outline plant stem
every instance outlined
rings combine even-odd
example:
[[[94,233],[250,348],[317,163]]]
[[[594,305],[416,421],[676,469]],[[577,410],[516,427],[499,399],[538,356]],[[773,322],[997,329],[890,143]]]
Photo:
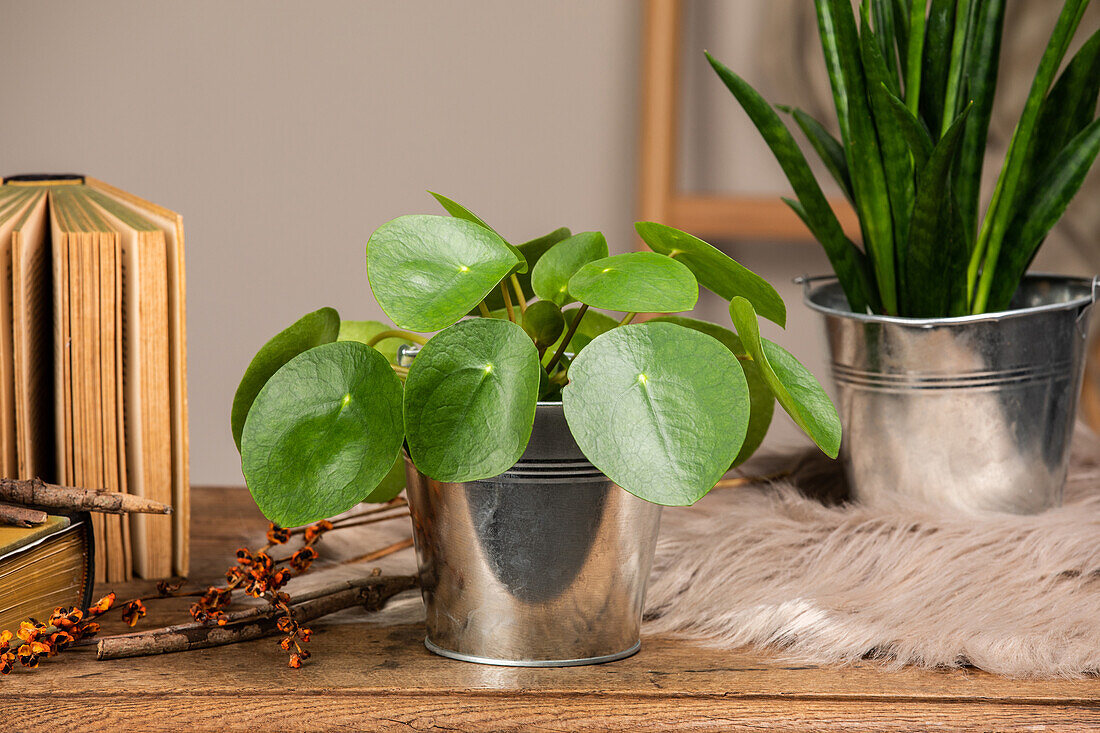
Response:
[[[521,314],[525,313],[527,304],[525,295],[522,287],[515,273],[510,274],[510,281],[517,298]]]
[[[406,367],[391,364],[391,369],[399,375],[403,376],[407,376],[409,373],[409,369]]]
[[[511,322],[516,323],[516,320],[513,305],[506,284],[502,281],[500,284],[500,288],[502,293],[508,318]]]
[[[404,340],[412,341],[421,345],[425,345],[428,339],[421,335],[402,330],[385,330],[373,336],[367,341],[367,345],[372,347],[384,340],[390,338],[398,338]]]
[[[486,304],[484,300],[478,303],[479,310],[482,316],[486,318],[492,318],[491,313]]]
[[[907,70],[905,94],[905,102],[910,111],[919,118],[919,101],[921,81],[921,69],[923,57],[927,0],[911,0],[910,13]]]
[[[623,326],[629,324],[634,318],[637,314],[634,312],[628,312],[624,317],[619,323],[618,326]]]
[[[569,343],[575,334],[580,322],[588,308],[588,304],[582,304],[573,320],[562,341],[561,344],[547,365],[546,370],[549,375],[552,372],[553,368],[560,360],[564,354]]]

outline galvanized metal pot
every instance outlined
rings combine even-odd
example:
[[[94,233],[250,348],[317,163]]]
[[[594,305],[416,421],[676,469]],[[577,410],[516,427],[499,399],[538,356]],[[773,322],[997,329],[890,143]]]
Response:
[[[876,504],[903,497],[968,512],[999,511],[1023,514],[1037,513],[1061,503],[1076,407],[1082,381],[1089,313],[1097,292],[1092,279],[1036,275],[1025,278],[1010,311],[957,318],[911,319],[851,313],[836,278],[803,279],[805,303],[824,317],[844,436],[840,455],[855,498]]]
[[[587,461],[570,434],[560,403],[539,403],[529,447],[513,468],[495,478],[458,484],[437,482],[423,475],[406,459],[407,487],[427,621],[426,647],[437,654],[466,661],[513,666],[568,666],[610,661],[631,655],[639,649],[641,614],[659,526],[660,506],[643,501],[618,487]]]

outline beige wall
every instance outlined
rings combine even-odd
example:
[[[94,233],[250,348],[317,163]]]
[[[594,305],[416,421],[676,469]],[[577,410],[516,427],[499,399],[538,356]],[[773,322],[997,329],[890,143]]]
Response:
[[[565,224],[576,230],[601,229],[618,252],[631,247],[634,211],[641,3],[634,0],[541,0],[235,2],[196,0],[185,2],[0,0],[0,62],[5,70],[0,118],[0,172],[83,171],[184,213],[187,233],[192,471],[196,483],[242,483],[228,424],[229,407],[238,378],[259,344],[305,311],[331,304],[349,318],[379,317],[363,275],[363,245],[373,228],[398,214],[436,211],[423,189],[442,191],[471,206],[510,238],[523,239]],[[777,72],[753,67],[773,46],[757,27],[809,0],[691,2],[685,44],[684,184],[698,189],[785,191],[782,176],[748,121],[706,68],[700,50],[706,47],[768,91]],[[728,248],[735,257],[777,282],[792,315],[782,342],[819,374],[825,374],[817,325],[802,307],[790,277],[827,268],[816,244],[741,244]],[[716,321],[728,319],[717,299],[704,296],[699,310]],[[795,433],[784,415],[775,438],[786,443]],[[820,54],[813,38],[795,53]]]

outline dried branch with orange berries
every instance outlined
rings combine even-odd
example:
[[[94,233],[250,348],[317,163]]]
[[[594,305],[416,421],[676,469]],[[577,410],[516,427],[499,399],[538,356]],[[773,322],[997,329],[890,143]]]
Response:
[[[417,586],[415,575],[382,576],[377,569],[369,578],[340,581],[293,598],[283,589],[292,578],[305,574],[321,556],[316,545],[330,531],[367,525],[408,516],[405,499],[397,498],[380,507],[295,529],[269,526],[266,545],[255,551],[244,548],[237,550],[236,563],[225,572],[226,585],[183,591],[183,581],[157,583],[157,594],[131,599],[120,604],[122,620],[133,628],[147,613],[145,602],[166,598],[196,597],[189,610],[193,622],[98,639],[97,659],[103,660],[205,648],[281,634],[280,647],[289,654],[288,665],[296,669],[311,656],[306,648],[313,631],[303,624],[340,610],[360,606],[371,612],[381,609],[392,596]],[[72,644],[89,643],[100,627],[91,620],[113,607],[116,598],[113,592],[87,610],[57,608],[48,625],[26,620],[15,635],[5,631],[0,636],[0,673],[10,673],[17,662],[35,668],[42,657],[52,657]],[[410,537],[340,564],[374,561],[412,545]],[[268,605],[228,611],[238,590],[248,597],[265,600]],[[275,558],[270,552],[297,537],[301,538],[302,545],[285,557]]]

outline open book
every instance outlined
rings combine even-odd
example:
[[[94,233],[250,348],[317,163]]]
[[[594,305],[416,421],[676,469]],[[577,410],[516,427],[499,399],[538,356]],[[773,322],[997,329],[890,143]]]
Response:
[[[118,581],[136,574],[147,579],[187,573],[189,531],[185,308],[182,217],[94,179],[80,176],[22,176],[5,179],[0,191],[0,468],[4,476],[39,477],[62,484],[122,491],[174,505],[174,515],[93,516],[97,580]]]

